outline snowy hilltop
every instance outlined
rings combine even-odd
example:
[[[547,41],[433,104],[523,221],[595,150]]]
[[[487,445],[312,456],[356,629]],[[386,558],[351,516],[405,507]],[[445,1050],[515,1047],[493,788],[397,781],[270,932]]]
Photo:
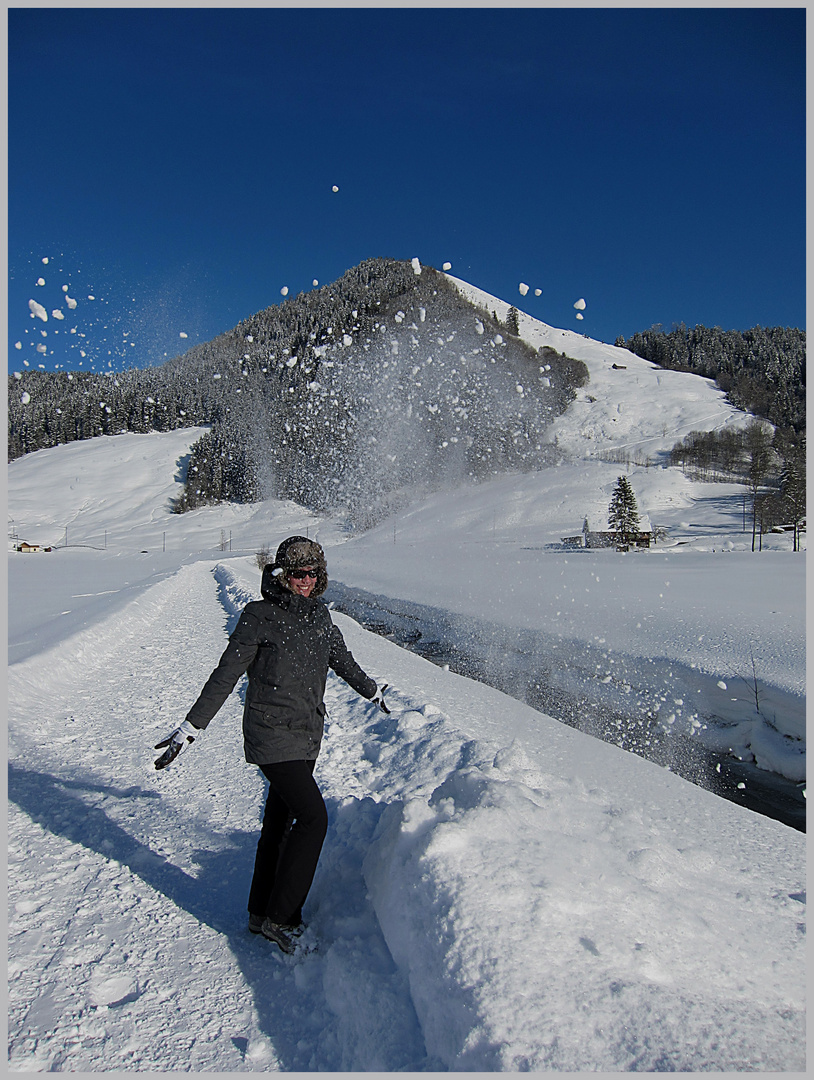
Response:
[[[314,512],[291,500],[217,504],[172,514],[200,428],[98,438],[30,453],[9,465],[9,519],[14,538],[51,551],[9,553],[9,1065],[14,1071],[802,1071],[805,1067],[805,836],[770,802],[802,798],[805,756],[805,561],[785,533],[767,533],[754,554],[739,483],[701,483],[658,457],[686,433],[748,423],[706,379],[657,369],[629,353],[520,316],[521,339],[584,363],[590,379],[551,424],[561,463],[427,494],[363,532],[349,532],[347,517]],[[330,677],[326,733],[316,771],[331,817],[328,836],[306,912],[306,953],[289,958],[247,931],[245,902],[265,792],[261,774],[242,760],[240,685],[205,733],[167,771],[155,772],[152,748],[182,719],[221,653],[242,605],[260,594],[256,553],[297,532],[318,539],[327,552],[333,618],[365,670],[391,686],[387,717]],[[612,490],[620,471],[631,481],[643,520],[662,530],[654,547],[627,553],[562,546],[584,523],[603,529]],[[509,306],[487,296],[485,306],[503,320]]]

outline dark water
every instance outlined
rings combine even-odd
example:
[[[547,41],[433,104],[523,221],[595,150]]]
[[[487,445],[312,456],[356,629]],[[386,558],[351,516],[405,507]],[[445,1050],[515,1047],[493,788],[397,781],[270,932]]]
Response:
[[[578,730],[653,761],[712,793],[804,832],[806,827],[806,802],[799,784],[723,753],[715,752],[678,733],[666,733],[654,716],[625,714],[604,702],[588,700],[583,691],[585,680],[581,680],[579,690],[564,684],[547,662],[548,652],[538,633],[495,626],[430,607],[370,594],[332,582],[324,598],[338,611],[347,614],[367,629],[443,667],[491,686]],[[574,654],[574,667],[589,670],[590,658]]]

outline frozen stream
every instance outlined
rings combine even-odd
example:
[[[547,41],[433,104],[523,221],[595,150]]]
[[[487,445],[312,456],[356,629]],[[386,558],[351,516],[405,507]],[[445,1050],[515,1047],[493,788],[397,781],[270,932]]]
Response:
[[[701,740],[671,729],[661,719],[662,705],[676,696],[689,697],[698,692],[699,673],[668,660],[631,658],[616,653],[611,660],[615,670],[613,679],[596,677],[608,667],[608,650],[580,641],[568,641],[541,630],[519,629],[349,587],[333,581],[325,600],[367,628],[450,670],[485,683],[577,729],[649,759],[706,790],[805,832],[806,803],[800,784],[704,746]]]

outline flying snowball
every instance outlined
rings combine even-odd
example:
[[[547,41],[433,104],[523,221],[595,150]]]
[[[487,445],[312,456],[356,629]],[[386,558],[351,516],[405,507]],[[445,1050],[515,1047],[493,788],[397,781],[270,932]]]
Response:
[[[44,265],[47,265],[49,262],[49,258],[47,257],[45,257],[41,260]]]
[[[529,286],[522,282],[519,285],[519,291],[522,296],[526,296],[529,290]]]
[[[353,341],[352,337],[347,334],[343,334],[343,344],[347,347],[352,345]]]
[[[94,295],[88,295],[87,299],[91,301],[93,301],[96,299]]]
[[[26,390],[21,396],[21,403],[26,406],[31,401],[30,395]]]
[[[420,262],[418,258],[414,257],[411,261],[412,268],[415,275],[420,275],[422,270]]]
[[[44,355],[47,351],[47,346],[44,344],[37,344],[37,352]]]
[[[289,290],[287,286],[283,286],[280,291],[282,296],[284,296],[284,297],[288,295]]]
[[[186,332],[180,332],[179,335],[180,338],[185,339],[189,336]]]
[[[62,286],[62,290],[63,292],[67,293],[69,286],[64,284]]]
[[[65,317],[63,312],[58,309],[54,309],[51,313],[54,318],[58,320],[64,320]]]
[[[542,290],[538,288],[537,287],[534,291],[534,295],[538,297],[542,295]]]
[[[580,298],[577,302],[574,303],[573,307],[580,311],[584,311],[586,307],[586,302],[584,298]]]
[[[36,284],[39,286],[44,286],[45,284],[45,279],[41,277],[37,280]]]
[[[332,187],[332,191],[335,193],[337,193],[339,191],[339,187],[337,185],[333,185]]]
[[[722,680],[717,682],[717,687],[722,690],[726,690],[727,688],[727,684]]]
[[[576,319],[579,320],[583,320],[584,316],[580,313],[578,312],[576,315]]]
[[[71,310],[75,309],[77,306],[77,301],[66,294],[65,299],[66,303]]]
[[[316,288],[319,284],[318,279],[313,279],[312,284],[312,286]]]
[[[21,341],[17,341],[16,343],[15,341],[15,348],[19,350],[22,349],[22,345]]]
[[[29,306],[32,316],[39,317],[43,322],[48,322],[48,314],[44,307],[32,299],[29,302]]]
[[[442,269],[446,272],[450,270],[451,270],[452,266],[451,262],[445,262],[443,265]]]

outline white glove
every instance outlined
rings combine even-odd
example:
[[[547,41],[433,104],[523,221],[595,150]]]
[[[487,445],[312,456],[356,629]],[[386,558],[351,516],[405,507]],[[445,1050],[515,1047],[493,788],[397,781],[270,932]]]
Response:
[[[388,684],[382,684],[380,688],[378,688],[376,693],[371,700],[374,704],[378,705],[379,708],[386,713],[389,714],[391,710],[386,706],[384,699],[384,692],[388,689]]]
[[[160,758],[155,761],[155,768],[159,770],[164,768],[172,762],[187,746],[193,742],[200,729],[196,727],[186,719],[168,738],[158,743],[153,749],[166,748]]]

